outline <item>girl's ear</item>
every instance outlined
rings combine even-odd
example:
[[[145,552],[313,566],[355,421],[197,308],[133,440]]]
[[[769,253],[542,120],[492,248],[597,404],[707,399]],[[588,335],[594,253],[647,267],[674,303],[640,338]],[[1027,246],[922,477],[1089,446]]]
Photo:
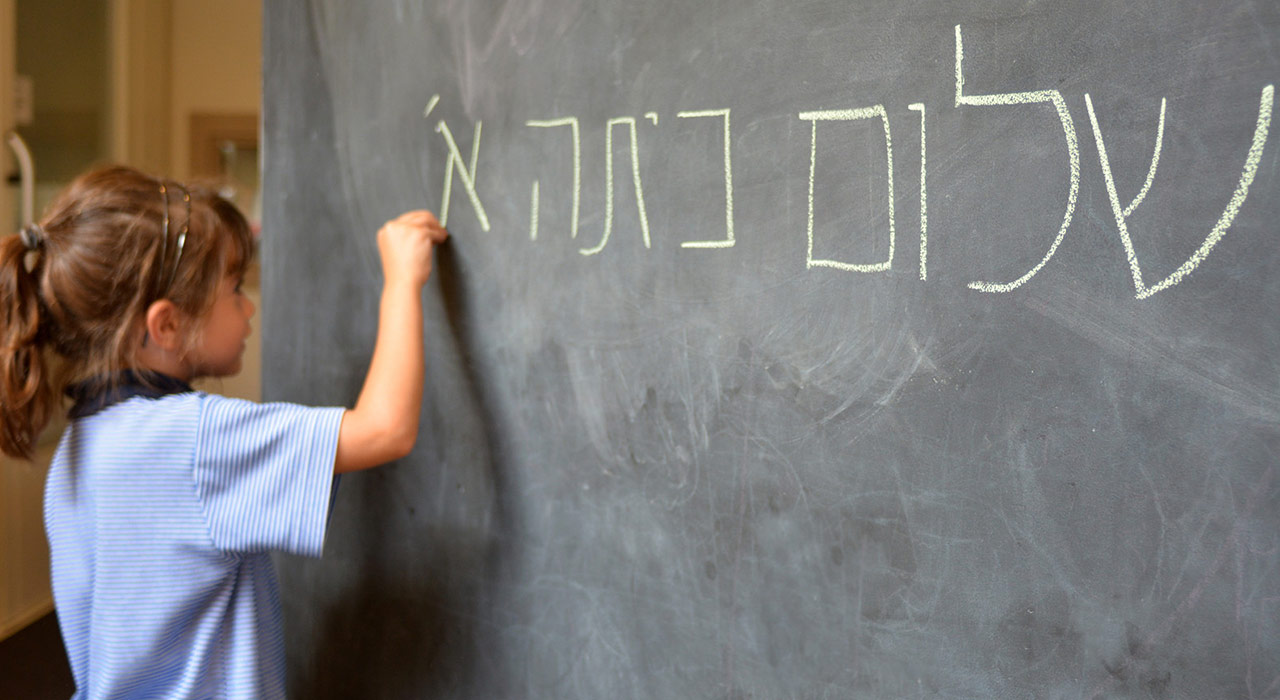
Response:
[[[167,299],[161,299],[154,302],[148,307],[145,318],[147,338],[164,350],[176,353],[182,349],[184,340],[183,329],[183,314],[174,303]]]

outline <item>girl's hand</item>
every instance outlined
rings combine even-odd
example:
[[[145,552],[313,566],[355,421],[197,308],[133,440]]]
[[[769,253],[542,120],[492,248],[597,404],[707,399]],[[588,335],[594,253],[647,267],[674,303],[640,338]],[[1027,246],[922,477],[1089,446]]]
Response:
[[[415,210],[403,214],[387,222],[378,232],[378,244],[386,284],[390,286],[397,283],[408,282],[419,288],[425,284],[431,272],[433,247],[446,239],[448,234],[431,212],[424,210]]]

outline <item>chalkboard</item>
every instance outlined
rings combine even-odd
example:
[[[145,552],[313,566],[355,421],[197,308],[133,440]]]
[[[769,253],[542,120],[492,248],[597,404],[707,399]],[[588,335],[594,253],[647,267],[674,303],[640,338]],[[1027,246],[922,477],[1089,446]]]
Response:
[[[371,353],[381,280],[373,234],[383,221],[410,207],[436,210],[452,233],[425,293],[427,375],[422,434],[410,459],[342,481],[322,560],[281,560],[292,695],[302,698],[1262,698],[1280,694],[1280,209],[1273,83],[1280,77],[1280,3],[1229,0],[866,2],[548,0],[532,2],[265,2],[264,383],[266,398],[330,405],[354,401]]]

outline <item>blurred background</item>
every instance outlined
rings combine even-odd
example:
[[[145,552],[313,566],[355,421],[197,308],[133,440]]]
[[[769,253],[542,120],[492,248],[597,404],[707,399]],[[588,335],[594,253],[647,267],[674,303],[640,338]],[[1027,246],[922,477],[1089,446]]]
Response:
[[[123,163],[180,180],[213,179],[256,225],[260,221],[258,140],[261,79],[261,6],[257,0],[0,0],[0,133],[5,140],[0,161],[6,185],[0,189],[0,235],[13,235],[29,216],[38,217],[52,196],[79,173],[99,163]],[[68,697],[71,692],[49,590],[48,555],[41,516],[44,475],[61,423],[45,431],[39,456],[33,465],[0,458],[0,698]],[[255,324],[241,375],[202,386],[206,390],[257,400],[260,395],[260,348]],[[245,289],[258,304],[259,288],[256,264]]]

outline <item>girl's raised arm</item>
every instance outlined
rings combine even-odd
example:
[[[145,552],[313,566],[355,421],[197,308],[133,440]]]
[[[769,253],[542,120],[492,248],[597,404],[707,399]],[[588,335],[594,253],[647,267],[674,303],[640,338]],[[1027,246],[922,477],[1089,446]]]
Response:
[[[368,373],[355,407],[344,414],[340,430],[334,471],[339,473],[370,468],[408,455],[416,441],[424,380],[423,316],[421,290],[430,275],[433,247],[445,240],[448,234],[430,211],[410,211],[386,223],[378,233],[378,244],[385,278],[381,299],[377,339]]]

